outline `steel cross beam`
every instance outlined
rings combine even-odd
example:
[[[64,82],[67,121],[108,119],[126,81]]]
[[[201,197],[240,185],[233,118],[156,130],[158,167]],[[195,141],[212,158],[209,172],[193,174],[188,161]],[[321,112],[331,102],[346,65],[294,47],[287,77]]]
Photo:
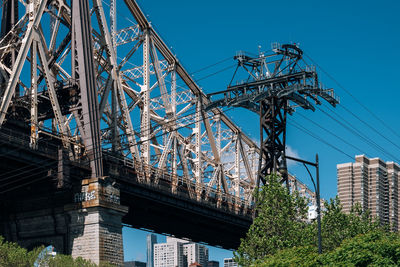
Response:
[[[257,113],[260,117],[260,149],[257,188],[261,179],[264,184],[266,175],[276,172],[281,165],[286,166],[285,152],[286,132],[286,121],[287,113],[292,114],[296,107],[315,110],[311,101],[321,105],[320,99],[324,99],[333,106],[339,103],[332,89],[323,89],[318,80],[318,76],[314,67],[306,65],[302,59],[303,52],[297,45],[286,44],[281,46],[275,45],[271,53],[262,53],[257,57],[251,57],[243,54],[239,54],[233,58],[239,62],[232,81],[238,76],[239,69],[243,71],[247,77],[246,82],[239,82],[235,85],[230,84],[226,90],[213,93],[207,95],[210,99],[218,95],[224,95],[221,99],[214,100],[203,106],[205,110],[225,106],[242,107]],[[288,175],[283,175],[283,181],[288,184]]]

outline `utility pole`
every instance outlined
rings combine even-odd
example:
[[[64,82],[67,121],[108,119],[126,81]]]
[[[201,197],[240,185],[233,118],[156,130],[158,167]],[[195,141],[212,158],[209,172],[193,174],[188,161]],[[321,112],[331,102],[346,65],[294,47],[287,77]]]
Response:
[[[314,162],[306,161],[302,159],[295,158],[290,156],[286,156],[285,158],[299,162],[303,164],[307,171],[310,176],[311,180],[313,184],[316,196],[317,212],[317,223],[318,231],[317,235],[318,239],[318,250],[320,255],[322,252],[322,246],[321,225],[321,215],[320,194],[320,190],[319,169],[319,161],[318,154],[316,154],[315,163]],[[307,166],[308,165],[310,165],[316,168],[316,184],[312,175]],[[282,171],[287,172],[287,168]]]

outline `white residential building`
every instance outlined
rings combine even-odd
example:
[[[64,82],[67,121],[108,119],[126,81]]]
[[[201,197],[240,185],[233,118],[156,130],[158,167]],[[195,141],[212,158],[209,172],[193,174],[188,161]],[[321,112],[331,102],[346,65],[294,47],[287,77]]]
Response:
[[[168,243],[164,243],[154,244],[154,267],[184,267],[183,256],[183,247],[181,242],[166,242]]]
[[[162,243],[154,244],[154,267],[187,267],[193,263],[197,263],[202,266],[206,267],[208,263],[208,249],[206,246],[191,242],[187,240],[180,239],[172,237],[167,237],[166,243]]]

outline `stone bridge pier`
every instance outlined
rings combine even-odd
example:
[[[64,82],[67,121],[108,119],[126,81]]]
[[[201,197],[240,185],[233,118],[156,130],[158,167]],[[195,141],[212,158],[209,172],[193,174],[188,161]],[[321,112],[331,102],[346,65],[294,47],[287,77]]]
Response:
[[[97,264],[104,262],[109,262],[119,266],[123,266],[122,218],[128,211],[127,207],[120,205],[120,195],[118,187],[114,186],[111,181],[100,179],[83,179],[81,185],[73,187],[69,191],[52,192],[47,195],[24,195],[2,201],[0,216],[0,234],[10,241],[16,242],[23,247],[30,249],[42,245],[46,246],[51,245],[55,247],[56,252],[89,259]]]

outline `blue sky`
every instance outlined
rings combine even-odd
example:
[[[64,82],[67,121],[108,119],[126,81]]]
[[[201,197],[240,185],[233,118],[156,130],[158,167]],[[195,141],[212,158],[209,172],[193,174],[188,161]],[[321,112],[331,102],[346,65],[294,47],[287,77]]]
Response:
[[[341,0],[331,1],[297,0],[279,1],[251,0],[245,1],[232,0],[174,1],[155,0],[151,1],[137,0],[140,6],[158,32],[190,73],[230,57],[240,50],[257,53],[259,45],[264,50],[269,50],[273,42],[287,43],[295,42],[306,52],[308,62],[315,61],[322,69],[318,69],[321,81],[328,87],[334,88],[342,103],[332,112],[325,104],[314,112],[299,110],[289,118],[289,122],[297,123],[330,144],[335,148],[313,138],[289,124],[287,128],[287,144],[297,157],[312,161],[318,152],[321,166],[321,196],[327,199],[336,196],[336,164],[350,161],[358,154],[365,154],[371,157],[380,157],[386,161],[400,161],[400,124],[398,123],[400,87],[398,82],[400,55],[400,18],[398,14],[400,2],[387,0],[375,1],[368,0],[345,1]],[[224,89],[232,77],[234,68],[226,68],[235,64],[232,59],[207,70],[193,74],[206,93]],[[125,260],[135,259],[145,260],[145,232],[124,228]],[[257,117],[242,109],[234,109],[227,113],[253,140],[259,140],[257,123],[248,123],[250,117],[258,122]],[[310,186],[309,177],[302,165],[290,164],[289,171]],[[210,259],[220,259],[231,256],[231,252],[218,249],[210,249]],[[228,69],[206,79],[201,78],[225,68]],[[344,142],[318,126],[325,128],[344,140]],[[364,140],[358,135],[365,135]],[[120,14],[127,11],[119,10]],[[337,123],[333,118],[343,123]]]

